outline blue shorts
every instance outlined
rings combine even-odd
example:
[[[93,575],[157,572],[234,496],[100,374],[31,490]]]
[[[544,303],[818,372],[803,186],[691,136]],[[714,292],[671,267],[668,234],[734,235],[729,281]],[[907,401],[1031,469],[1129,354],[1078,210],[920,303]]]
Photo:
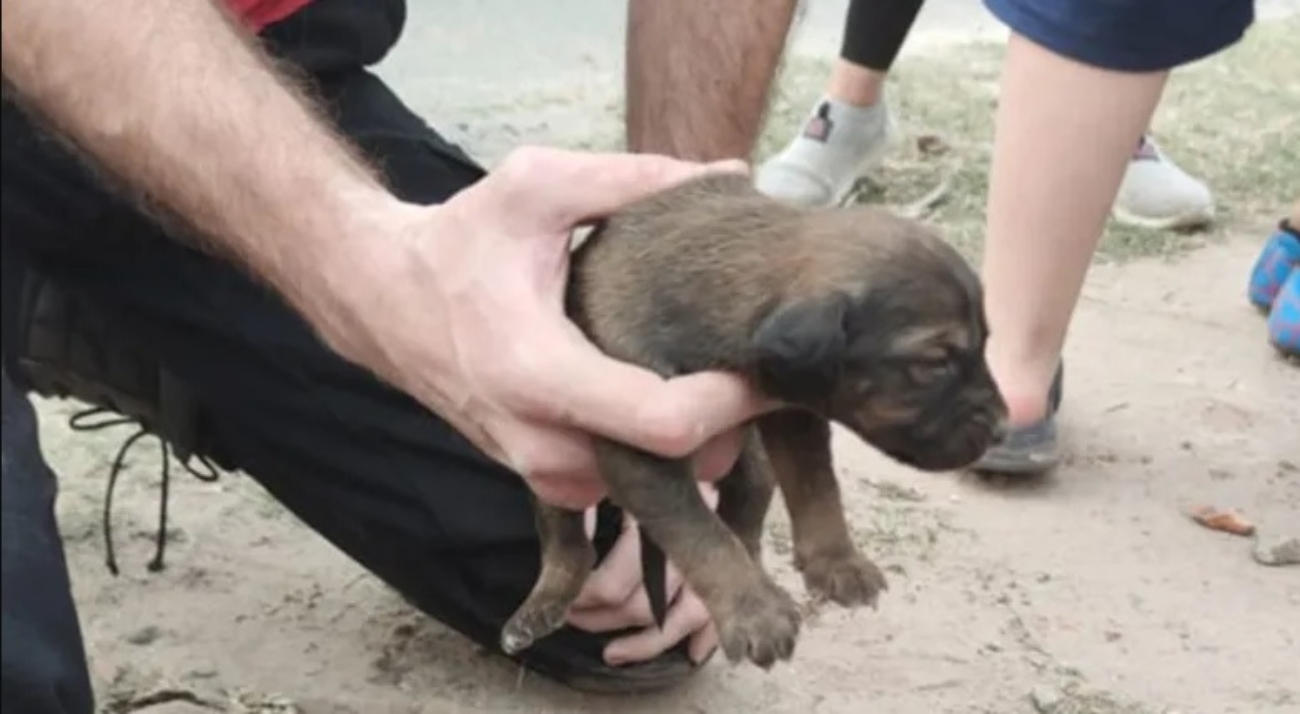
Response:
[[[1236,43],[1254,20],[1254,0],[985,0],[986,7],[1010,29],[1058,54],[1083,63],[1110,70],[1136,72],[1167,70],[1211,55]]]

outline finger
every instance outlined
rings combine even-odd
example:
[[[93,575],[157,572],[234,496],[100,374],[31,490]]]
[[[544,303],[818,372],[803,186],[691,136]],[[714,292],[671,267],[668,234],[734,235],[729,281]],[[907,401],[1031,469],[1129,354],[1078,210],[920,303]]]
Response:
[[[567,622],[575,628],[592,633],[604,633],[633,628],[647,627],[655,624],[643,595],[639,607],[629,604],[580,610],[571,610]]]
[[[758,393],[742,376],[716,372],[700,373],[667,380],[646,369],[606,357],[573,329],[571,347],[546,352],[546,363],[532,370],[534,409],[544,409],[553,418],[573,428],[593,433],[668,457],[682,457],[692,454],[714,437],[773,408],[775,404]]]
[[[700,665],[709,659],[717,649],[719,645],[719,639],[716,624],[710,620],[708,625],[693,634],[688,645],[688,655],[693,663]]]
[[[552,428],[544,429],[522,422],[505,422],[498,425],[494,433],[497,441],[506,447],[503,463],[522,477],[533,492],[543,502],[571,510],[583,510],[599,502],[605,494],[604,482],[599,476],[589,437],[579,432],[570,433]]]
[[[719,504],[720,494],[716,485],[711,483],[699,483],[698,489],[703,499],[710,510],[716,511]]]
[[[610,607],[600,607],[583,610],[572,610],[569,622],[580,629],[591,632],[606,632],[634,627],[646,627],[655,624],[649,601],[648,593],[644,587],[638,587],[624,603]],[[684,583],[675,568],[669,567],[667,571],[666,587],[671,610],[672,605],[684,590]]]
[[[569,510],[582,510],[601,500],[605,494],[603,488],[596,484],[569,478],[526,478],[528,486],[540,501],[551,505]]]
[[[606,609],[624,605],[633,595],[641,583],[639,534],[629,523],[625,523],[625,529],[601,563],[590,575],[572,606],[573,611],[595,608]]]
[[[739,425],[780,407],[779,402],[767,397],[757,390],[754,385],[740,375],[714,371],[685,375],[668,380],[661,389],[649,392],[643,402],[640,418],[649,431],[667,431],[671,424],[685,422],[692,425],[694,432],[686,443],[690,451],[698,450],[707,441]]]
[[[621,596],[623,585],[610,585],[604,582],[597,583],[597,578],[602,575],[598,570],[588,580],[579,596],[570,609],[569,624],[592,633],[652,624],[654,620],[650,607],[648,594],[641,579],[637,577],[632,594],[626,598]],[[622,556],[618,551],[622,548],[637,550],[639,564],[640,534],[632,517],[624,514],[623,532],[602,565]],[[685,590],[684,579],[679,569],[669,562],[666,567],[665,581],[667,600],[672,605]],[[700,482],[698,489],[709,510],[716,510],[720,495],[715,485]],[[585,515],[589,538],[595,524],[595,509],[590,509]],[[608,586],[610,591],[602,592]],[[641,575],[639,567],[636,572]]]
[[[695,454],[694,463],[697,479],[708,482],[716,481],[729,473],[734,466],[743,447],[745,435],[739,430],[731,430],[709,441]]]
[[[742,162],[732,161],[704,164],[684,161],[660,155],[620,153],[597,153],[525,146],[508,155],[497,172],[511,196],[513,204],[520,212],[543,220],[544,224],[534,228],[565,231],[590,219],[606,216],[637,200],[703,174],[719,172],[740,173],[748,170]]]
[[[639,632],[613,641],[605,648],[604,657],[606,662],[612,666],[652,659],[710,623],[710,616],[700,600],[687,590],[675,606],[669,610],[663,629],[649,627]]]

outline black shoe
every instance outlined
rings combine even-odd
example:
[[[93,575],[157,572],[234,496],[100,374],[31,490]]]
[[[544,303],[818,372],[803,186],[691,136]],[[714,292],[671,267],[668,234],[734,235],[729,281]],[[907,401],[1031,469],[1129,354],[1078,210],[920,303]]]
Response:
[[[115,576],[118,572],[112,537],[111,512],[114,489],[128,450],[145,435],[155,435],[162,444],[162,493],[155,555],[148,567],[153,573],[164,569],[171,457],[174,453],[188,472],[205,481],[219,477],[213,460],[227,468],[205,431],[202,412],[189,389],[162,367],[157,359],[122,337],[114,327],[114,314],[103,306],[63,290],[34,269],[24,271],[15,379],[25,388],[47,398],[77,399],[90,407],[73,415],[68,423],[73,430],[88,431],[133,424],[139,429],[126,440],[115,458],[109,476],[103,513],[106,565]],[[194,460],[206,467],[203,472],[190,466]]]

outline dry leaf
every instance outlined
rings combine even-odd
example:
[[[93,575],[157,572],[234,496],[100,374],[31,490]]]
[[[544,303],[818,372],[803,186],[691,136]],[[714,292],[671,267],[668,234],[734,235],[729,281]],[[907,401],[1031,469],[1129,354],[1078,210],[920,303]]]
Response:
[[[1208,506],[1204,506],[1192,510],[1189,514],[1192,520],[1206,528],[1240,536],[1252,536],[1255,531],[1255,526],[1234,511]]]

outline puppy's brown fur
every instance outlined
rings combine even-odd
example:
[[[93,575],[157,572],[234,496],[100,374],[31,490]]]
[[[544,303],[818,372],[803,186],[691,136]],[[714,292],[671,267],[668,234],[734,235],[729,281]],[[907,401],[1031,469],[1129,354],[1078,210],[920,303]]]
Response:
[[[662,458],[612,441],[598,440],[596,453],[613,502],[635,517],[643,531],[666,553],[711,612],[728,660],[747,658],[764,668],[791,656],[801,623],[796,603],[762,570],[760,536],[775,484],[780,487],[792,522],[795,560],[809,590],[846,606],[873,603],[886,583],[881,571],[853,545],[832,466],[829,421],[836,421],[895,459],[925,470],[947,470],[970,464],[1001,436],[1006,411],[982,356],[987,333],[978,278],[960,254],[919,224],[870,207],[803,211],[760,195],[743,176],[712,176],[691,182],[636,204],[607,221],[575,254],[567,310],[578,325],[606,354],[671,376],[718,368],[747,375],[761,390],[790,406],[749,425],[742,457],[722,482],[716,515],[697,492],[689,460]],[[538,504],[535,511],[543,549],[543,569],[534,590],[503,630],[502,647],[512,654],[559,628],[596,559],[578,514]]]

